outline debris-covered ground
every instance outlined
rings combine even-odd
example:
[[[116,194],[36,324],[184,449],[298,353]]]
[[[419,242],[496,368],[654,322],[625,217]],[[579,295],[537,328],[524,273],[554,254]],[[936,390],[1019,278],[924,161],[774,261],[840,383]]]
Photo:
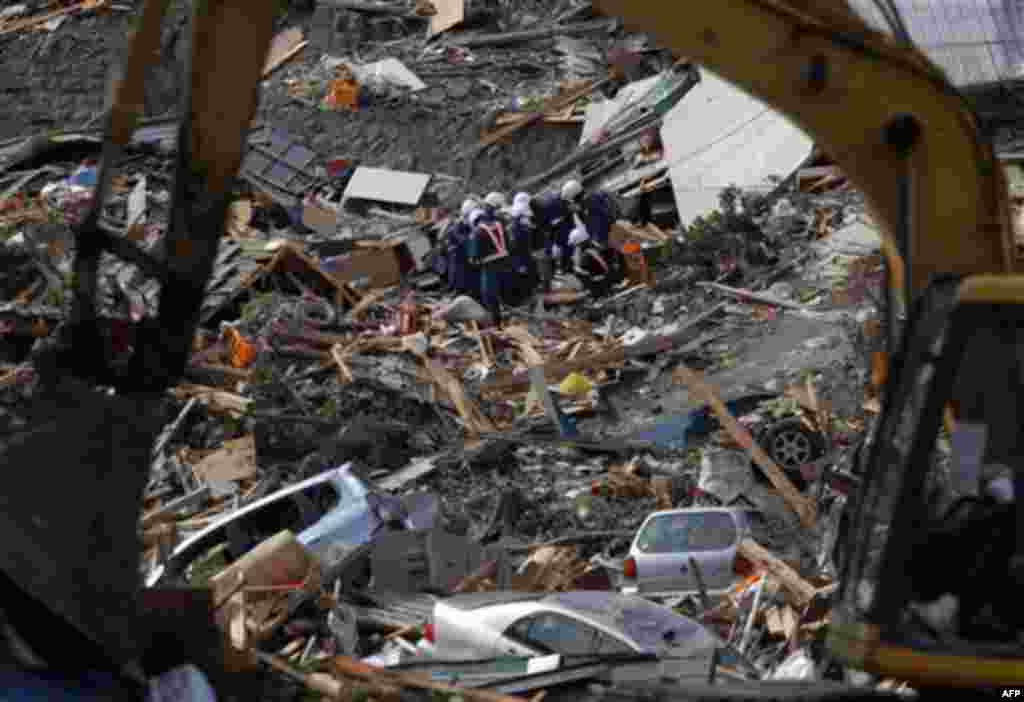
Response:
[[[629,588],[699,621],[720,640],[719,681],[840,677],[822,658],[821,641],[835,587],[839,515],[855,479],[850,459],[878,408],[881,265],[877,233],[841,172],[807,144],[743,189],[716,183],[706,211],[676,204],[672,182],[683,177],[673,146],[672,104],[685,107],[693,68],[579,3],[466,2],[464,22],[442,22],[458,3],[436,2],[437,15],[418,15],[411,3],[328,3],[315,9],[283,6],[241,175],[185,378],[166,396],[166,428],[155,449],[139,529],[145,549],[139,573],[148,586],[208,585],[241,684],[217,673],[211,660],[196,661],[225,699],[298,699],[303,691],[361,687],[378,700],[397,689],[437,690],[452,682],[471,700],[477,688],[528,697],[574,684],[618,682],[605,649],[487,648],[480,632],[452,645],[434,607],[455,593],[510,589],[540,593]],[[89,203],[98,174],[105,79],[137,8],[101,2],[45,24],[35,20],[51,3],[29,1],[0,14],[0,87],[10,108],[0,120],[0,277],[0,423],[11,432],[37,388],[32,359],[68,318],[74,225]],[[462,199],[494,190],[539,195],[573,177],[612,196],[618,214],[609,239],[631,255],[626,281],[596,300],[567,271],[505,311],[502,325],[486,325],[482,306],[452,293],[434,266]],[[176,109],[188,3],[175,1],[147,95],[146,120],[117,168],[101,225],[149,250],[158,250],[170,213]],[[719,541],[729,561],[701,560],[695,576],[646,583],[633,538],[652,512],[688,508],[674,529],[693,530],[691,553],[701,554],[698,537]],[[158,290],[134,266],[108,258],[101,267],[100,286],[111,354],[129,351],[131,323],[157,312]],[[434,655],[490,659],[511,652],[522,660],[503,671],[485,663],[431,664]],[[540,652],[598,658],[597,668],[540,660]],[[741,521],[715,521],[717,506]]]

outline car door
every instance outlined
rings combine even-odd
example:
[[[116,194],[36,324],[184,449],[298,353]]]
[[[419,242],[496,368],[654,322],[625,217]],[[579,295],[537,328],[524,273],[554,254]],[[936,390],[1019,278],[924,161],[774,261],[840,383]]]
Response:
[[[725,511],[688,510],[654,515],[641,527],[631,551],[637,566],[637,583],[640,590],[648,592],[669,591],[693,591],[697,589],[697,582],[690,563],[691,556],[696,560],[708,589],[715,590],[726,588],[733,580],[733,566],[739,533],[736,522],[730,513]]]
[[[565,656],[584,656],[595,655],[603,648],[609,651],[622,651],[621,647],[616,647],[614,641],[605,641],[606,635],[595,628],[583,622],[555,612],[540,612],[520,619],[507,628],[503,635],[506,640],[518,646],[524,646],[540,654],[559,654]]]

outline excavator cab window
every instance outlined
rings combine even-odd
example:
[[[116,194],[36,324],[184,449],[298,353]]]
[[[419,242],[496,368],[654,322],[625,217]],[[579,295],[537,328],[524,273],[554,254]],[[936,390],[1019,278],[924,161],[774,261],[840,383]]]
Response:
[[[972,655],[1024,656],[1024,608],[1019,607],[1020,575],[1018,556],[1021,480],[1024,465],[1024,305],[1013,301],[1006,285],[985,294],[984,286],[968,286],[969,279],[947,279],[934,283],[920,299],[908,319],[899,353],[895,357],[883,410],[862,457],[864,478],[851,531],[850,557],[844,564],[842,603],[843,619],[871,627],[885,643],[918,650],[941,645]],[[1017,281],[1024,304],[1024,279]]]

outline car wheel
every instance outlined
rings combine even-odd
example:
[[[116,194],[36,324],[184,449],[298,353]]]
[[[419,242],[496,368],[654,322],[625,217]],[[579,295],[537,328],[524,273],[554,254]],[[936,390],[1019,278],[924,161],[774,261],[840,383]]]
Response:
[[[781,467],[800,490],[806,488],[806,481],[800,471],[801,467],[821,457],[824,453],[824,442],[819,434],[807,428],[799,418],[791,418],[780,421],[768,428],[762,437],[761,444],[774,462]]]

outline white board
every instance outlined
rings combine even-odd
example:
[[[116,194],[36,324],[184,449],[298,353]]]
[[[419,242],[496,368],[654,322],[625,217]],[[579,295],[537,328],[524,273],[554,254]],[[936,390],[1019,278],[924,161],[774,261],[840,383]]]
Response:
[[[733,184],[746,189],[770,189],[767,178],[774,175],[786,177],[807,158],[813,145],[812,140],[783,116],[702,67],[702,80],[666,115],[661,131],[681,223],[688,226],[696,217],[706,215],[718,208],[718,197],[721,190]]]
[[[347,185],[343,199],[361,199],[407,205],[417,205],[431,178],[431,174],[414,173],[367,167],[358,167]]]

